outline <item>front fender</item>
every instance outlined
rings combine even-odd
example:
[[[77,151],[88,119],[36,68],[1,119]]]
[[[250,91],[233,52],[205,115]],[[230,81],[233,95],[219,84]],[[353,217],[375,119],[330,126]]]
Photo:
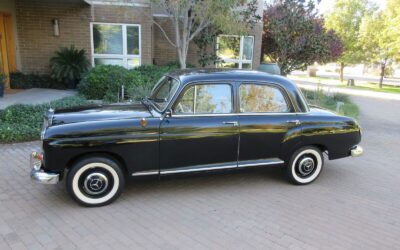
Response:
[[[91,153],[108,153],[117,156],[124,161],[129,173],[137,171],[158,169],[158,154],[159,132],[159,118],[148,118],[146,126],[142,126],[139,119],[124,119],[118,120],[96,121],[59,125],[50,127],[45,132],[43,144],[43,148],[45,156],[44,161],[44,168],[56,172],[62,172],[71,162],[74,159],[81,155],[85,155]]]

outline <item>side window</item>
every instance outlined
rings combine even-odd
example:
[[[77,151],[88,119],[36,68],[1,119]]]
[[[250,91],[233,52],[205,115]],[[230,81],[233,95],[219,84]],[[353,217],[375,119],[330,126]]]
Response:
[[[284,97],[281,91],[277,88],[268,85],[254,84],[241,84],[239,89],[240,101],[240,112],[244,113],[277,112],[289,112],[290,110]]]
[[[174,112],[178,114],[219,114],[230,113],[233,111],[232,96],[232,89],[230,85],[226,84],[197,84],[188,88],[182,96],[180,100],[174,105]]]

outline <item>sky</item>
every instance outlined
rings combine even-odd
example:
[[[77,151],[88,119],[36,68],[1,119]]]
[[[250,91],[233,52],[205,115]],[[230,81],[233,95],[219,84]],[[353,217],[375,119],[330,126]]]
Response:
[[[330,0],[321,0],[321,2],[318,7],[319,10],[321,14],[323,14],[329,11],[334,5],[334,2],[336,1]],[[381,8],[384,8],[386,4],[386,0],[371,0],[374,2]]]

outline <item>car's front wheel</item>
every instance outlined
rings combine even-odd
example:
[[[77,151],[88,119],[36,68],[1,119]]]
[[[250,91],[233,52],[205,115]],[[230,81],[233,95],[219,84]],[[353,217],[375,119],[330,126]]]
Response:
[[[306,146],[308,147],[303,147],[299,149],[293,153],[287,166],[286,172],[289,180],[293,183],[299,185],[309,184],[310,183],[317,179],[322,170],[324,163],[324,159],[322,153],[318,148],[311,146]]]
[[[119,197],[125,184],[124,174],[119,165],[114,161],[110,159],[102,157],[89,157],[77,162],[68,172],[66,180],[67,190],[71,197],[80,204],[86,206],[101,206],[109,204]]]

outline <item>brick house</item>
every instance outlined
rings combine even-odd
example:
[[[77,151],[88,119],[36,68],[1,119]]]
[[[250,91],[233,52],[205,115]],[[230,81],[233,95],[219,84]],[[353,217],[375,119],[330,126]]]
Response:
[[[153,24],[152,18],[160,23],[171,37],[174,33],[167,16],[160,12],[146,0],[0,0],[0,72],[5,73],[16,71],[20,71],[24,73],[49,73],[49,60],[58,48],[73,45],[77,48],[85,49],[93,65],[104,64],[117,64],[129,68],[145,64],[164,64],[168,62],[178,60],[175,48],[171,46],[162,34],[157,26]],[[228,44],[234,48],[223,48],[229,52],[219,56],[224,58],[224,62],[215,67],[256,68],[260,61],[262,24],[258,23],[248,36],[220,36],[217,43]],[[192,42],[188,55],[188,63],[197,65],[197,49]],[[259,0],[259,15],[262,16],[263,1]]]

